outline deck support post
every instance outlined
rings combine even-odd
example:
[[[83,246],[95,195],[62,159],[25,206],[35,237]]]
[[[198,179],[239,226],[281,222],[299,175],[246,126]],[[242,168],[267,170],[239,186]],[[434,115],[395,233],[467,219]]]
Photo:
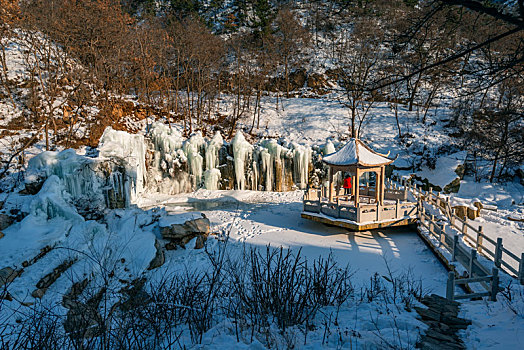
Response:
[[[454,293],[455,279],[455,275],[453,271],[449,271],[451,272],[448,272],[448,276],[446,288],[446,299],[454,301]]]
[[[495,250],[494,263],[497,268],[501,268],[502,250],[503,246],[502,242],[502,238],[498,237],[500,238],[497,238],[497,241]]]
[[[498,286],[499,284],[499,279],[498,272],[499,272],[497,268],[493,268],[492,271],[491,288],[490,297],[490,301],[497,301],[496,296],[499,290]]]
[[[468,268],[469,276],[469,277],[473,278],[474,276],[474,265],[477,258],[477,254],[476,250],[471,249],[470,254],[470,259]]]
[[[458,235],[455,234],[453,237],[452,253],[452,257],[451,261],[453,262],[456,261],[456,254],[458,247]]]
[[[521,255],[519,264],[518,277],[517,275],[520,284],[523,285],[524,285],[524,253],[521,253]]]

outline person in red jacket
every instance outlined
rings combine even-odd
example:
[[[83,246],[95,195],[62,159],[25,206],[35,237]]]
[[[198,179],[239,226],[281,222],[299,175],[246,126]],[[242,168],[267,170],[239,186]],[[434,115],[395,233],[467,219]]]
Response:
[[[346,175],[346,176],[343,183],[344,193],[346,195],[350,195],[351,193],[351,186],[352,188],[351,177],[348,175]]]

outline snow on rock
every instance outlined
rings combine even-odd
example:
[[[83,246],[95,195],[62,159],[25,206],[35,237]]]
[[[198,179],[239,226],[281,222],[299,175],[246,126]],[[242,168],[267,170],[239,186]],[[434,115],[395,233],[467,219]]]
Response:
[[[499,207],[508,207],[514,204],[524,204],[524,187],[518,183],[507,183],[503,185],[485,182],[476,182],[472,179],[465,179],[461,181],[459,191],[455,196],[464,199],[469,199],[472,201],[480,201],[484,204],[488,204],[495,205]]]
[[[328,140],[324,146],[323,150],[324,154],[324,155],[328,155],[336,152],[336,149],[332,141],[330,140]]]
[[[455,171],[459,165],[463,165],[468,152],[462,151],[455,153],[440,157],[436,160],[435,168],[431,169],[426,166],[422,168],[420,172],[417,172],[417,176],[427,180],[431,185],[439,186],[442,190],[449,184],[450,184],[459,177]]]

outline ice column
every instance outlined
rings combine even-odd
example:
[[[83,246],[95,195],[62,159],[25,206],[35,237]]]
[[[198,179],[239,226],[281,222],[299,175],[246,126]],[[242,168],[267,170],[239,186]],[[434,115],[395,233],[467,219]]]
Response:
[[[100,156],[108,158],[116,158],[122,160],[124,164],[128,178],[126,179],[129,183],[131,203],[135,201],[138,195],[144,191],[146,176],[145,156],[146,152],[145,138],[141,135],[133,135],[123,131],[117,131],[107,126],[100,140],[99,144]]]
[[[200,149],[204,147],[206,142],[199,131],[190,137],[190,139],[185,142],[183,148],[186,155],[189,163],[190,173],[195,176],[195,185],[198,186],[201,182],[203,170],[203,158],[200,153]]]
[[[301,189],[306,188],[308,181],[309,165],[311,158],[311,147],[299,145],[294,143],[293,145],[294,151],[294,177],[297,182],[296,185]]]
[[[211,168],[213,169],[209,169],[204,172],[204,184],[206,189],[211,190],[218,190],[218,185],[221,175],[220,170],[216,168]]]
[[[261,153],[260,154],[262,162],[262,171],[265,172],[265,189],[266,191],[270,191],[272,190],[273,178],[273,164],[271,155],[268,151],[267,149],[262,149]]]
[[[234,160],[235,175],[236,181],[237,189],[244,190],[246,181],[245,176],[245,170],[246,162],[248,158],[248,154],[253,151],[253,146],[246,141],[244,136],[242,132],[238,131],[232,141]]]
[[[206,171],[218,167],[218,153],[220,149],[223,145],[223,139],[219,131],[217,131],[213,138],[209,142],[206,149],[205,155],[206,167]]]

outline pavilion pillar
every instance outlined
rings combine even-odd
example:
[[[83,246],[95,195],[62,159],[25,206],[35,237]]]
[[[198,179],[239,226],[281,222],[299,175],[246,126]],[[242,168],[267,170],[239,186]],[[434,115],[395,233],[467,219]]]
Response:
[[[354,199],[355,207],[358,207],[359,201],[359,176],[360,178],[359,169],[357,165],[356,169],[355,180],[354,184],[355,190],[355,194]]]
[[[381,169],[381,183],[380,200],[380,204],[383,205],[384,197],[384,193],[385,187],[384,182],[385,184],[385,166],[382,166]]]
[[[381,198],[380,194],[382,190],[381,183],[381,171],[375,171],[376,176],[375,187],[375,197],[376,203],[380,203],[381,206],[382,204],[380,197]]]
[[[333,194],[333,188],[332,184],[333,180],[333,170],[331,166],[329,166],[328,175],[329,182],[328,195],[328,201],[331,202],[332,202],[333,198],[332,196]]]

